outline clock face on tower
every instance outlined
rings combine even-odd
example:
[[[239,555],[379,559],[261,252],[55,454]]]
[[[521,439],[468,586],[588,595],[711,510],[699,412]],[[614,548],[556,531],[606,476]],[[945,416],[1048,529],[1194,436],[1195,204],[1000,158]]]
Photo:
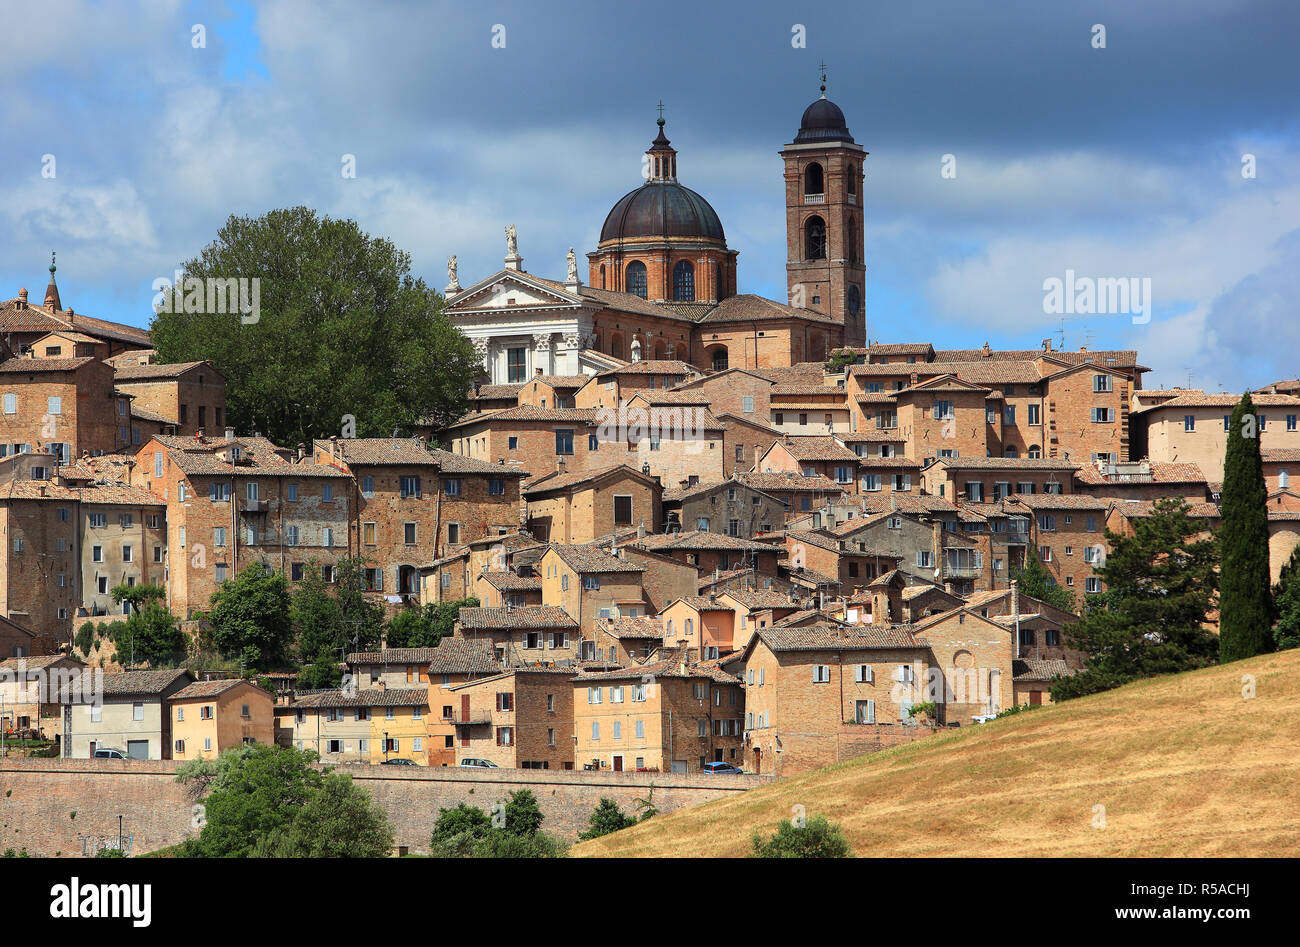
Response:
[[[861,303],[861,296],[859,288],[856,284],[849,287],[847,295],[847,309],[849,314],[853,316],[857,316],[859,312]]]

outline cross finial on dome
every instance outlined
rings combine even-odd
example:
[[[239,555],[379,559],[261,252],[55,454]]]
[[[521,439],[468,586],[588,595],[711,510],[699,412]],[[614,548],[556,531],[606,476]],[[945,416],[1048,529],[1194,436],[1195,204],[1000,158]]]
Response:
[[[820,63],[821,77],[821,81],[820,90],[822,99],[825,99],[827,77],[826,70],[826,63]]]
[[[51,263],[49,269],[50,273],[54,274],[56,270],[56,251],[51,250]]]

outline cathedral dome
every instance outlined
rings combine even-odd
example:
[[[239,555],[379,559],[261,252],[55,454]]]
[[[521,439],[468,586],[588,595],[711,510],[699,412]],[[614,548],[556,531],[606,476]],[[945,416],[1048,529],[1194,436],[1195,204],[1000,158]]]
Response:
[[[623,196],[610,211],[602,228],[599,242],[653,238],[690,238],[714,241],[726,245],[722,223],[711,205],[698,193],[673,181],[653,180]]]
[[[839,107],[823,96],[812,103],[804,112],[799,131],[793,143],[797,144],[830,141],[844,141],[852,143],[854,140],[848,130],[843,112]]]

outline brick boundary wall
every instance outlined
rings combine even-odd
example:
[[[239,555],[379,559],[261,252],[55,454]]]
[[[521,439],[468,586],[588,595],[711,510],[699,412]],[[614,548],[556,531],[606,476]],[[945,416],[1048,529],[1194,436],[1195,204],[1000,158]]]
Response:
[[[184,786],[173,779],[180,762],[0,758],[0,850],[26,848],[31,856],[81,856],[84,836],[116,839],[119,815],[123,816],[123,832],[134,837],[132,854],[142,854],[179,843],[192,834],[192,802]],[[769,783],[772,777],[506,769],[495,771],[448,768],[424,768],[343,765],[335,768],[352,776],[388,813],[394,827],[395,844],[425,854],[439,810],[464,802],[488,811],[511,792],[525,787],[535,793],[545,817],[544,829],[573,842],[602,796],[610,797],[626,812],[633,813],[635,799],[645,797],[653,784],[653,803],[663,814]]]

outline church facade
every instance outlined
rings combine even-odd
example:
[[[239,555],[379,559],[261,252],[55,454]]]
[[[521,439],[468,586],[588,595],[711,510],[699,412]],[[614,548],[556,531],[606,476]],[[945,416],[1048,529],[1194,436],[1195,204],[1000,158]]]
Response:
[[[587,280],[580,279],[576,254],[570,248],[563,282],[526,272],[513,226],[506,227],[507,251],[503,269],[463,289],[459,284],[455,256],[448,262],[448,317],[475,345],[490,384],[520,384],[535,376],[595,374],[639,360],[681,360],[705,371],[772,368],[825,359],[833,348],[865,344],[865,283],[863,193],[866,151],[852,139],[841,110],[823,95],[805,110],[797,136],[781,150],[787,218],[787,301],[737,293],[737,250],[728,247],[723,223],[706,198],[678,182],[677,153],[665,135],[663,118],[643,162],[644,183],[617,201],[604,222],[597,248],[587,254]]]

